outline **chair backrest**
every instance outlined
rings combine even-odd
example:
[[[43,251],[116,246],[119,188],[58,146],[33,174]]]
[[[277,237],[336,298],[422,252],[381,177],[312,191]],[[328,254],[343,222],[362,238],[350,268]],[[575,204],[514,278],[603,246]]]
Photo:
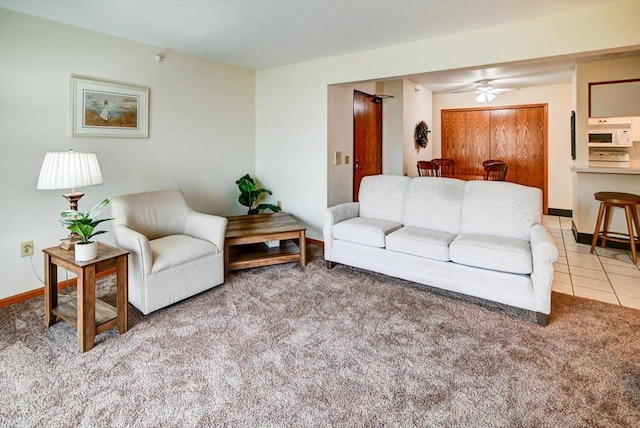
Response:
[[[484,168],[484,179],[490,181],[505,181],[507,171],[508,167],[506,163],[498,162],[492,163],[487,164]]]
[[[418,176],[427,176],[440,177],[440,167],[437,163],[429,161],[417,161]]]
[[[125,226],[144,235],[151,240],[170,235],[183,234],[187,218],[192,209],[188,205],[182,191],[178,189],[171,189],[116,196],[111,199],[111,209],[114,220],[114,231],[120,226]]]
[[[490,159],[482,162],[482,164],[483,168],[487,166],[488,164],[497,163],[507,163],[503,160],[495,159],[496,160]]]
[[[442,177],[453,176],[455,175],[455,162],[453,159],[437,158],[430,161],[437,164],[440,166],[440,174]]]

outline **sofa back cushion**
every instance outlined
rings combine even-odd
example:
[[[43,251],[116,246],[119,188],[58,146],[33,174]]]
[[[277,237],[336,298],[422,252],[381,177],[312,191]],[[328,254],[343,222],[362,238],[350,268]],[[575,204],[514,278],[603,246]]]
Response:
[[[508,182],[488,181],[467,181],[462,208],[461,234],[480,234],[519,239],[529,241],[531,225],[542,222],[542,193],[540,189]]]
[[[384,220],[401,223],[403,206],[408,188],[411,181],[409,177],[390,175],[376,175],[372,176],[367,176],[362,179],[359,190],[360,217]]]
[[[172,235],[184,234],[184,230],[187,218],[191,210],[187,203],[182,191],[178,189],[172,189],[124,195],[113,197],[111,203],[112,216],[114,217],[114,227],[123,225],[144,235],[150,240]]]
[[[459,234],[463,199],[465,192],[465,181],[451,178],[427,177],[418,177],[411,180],[405,204],[402,223],[406,226],[411,226],[456,234]]]

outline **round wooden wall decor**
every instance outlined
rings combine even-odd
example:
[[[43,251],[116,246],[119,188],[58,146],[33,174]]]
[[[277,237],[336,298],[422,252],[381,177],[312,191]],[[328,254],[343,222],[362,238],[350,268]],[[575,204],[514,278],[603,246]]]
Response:
[[[429,130],[428,126],[424,121],[420,121],[416,126],[415,133],[415,140],[417,145],[423,148],[426,148],[429,141],[428,139],[428,135],[431,131]]]

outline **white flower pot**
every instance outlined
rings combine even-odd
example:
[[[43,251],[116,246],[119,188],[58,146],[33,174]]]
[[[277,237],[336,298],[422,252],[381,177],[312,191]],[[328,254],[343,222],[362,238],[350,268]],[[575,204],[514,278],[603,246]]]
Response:
[[[78,241],[75,245],[75,260],[80,262],[83,261],[87,261],[97,258],[97,253],[98,247],[97,242],[93,242],[86,244],[78,243]]]

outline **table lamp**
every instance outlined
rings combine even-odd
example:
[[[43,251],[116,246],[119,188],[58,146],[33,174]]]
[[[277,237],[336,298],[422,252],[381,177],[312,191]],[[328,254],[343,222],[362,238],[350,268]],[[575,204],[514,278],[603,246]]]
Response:
[[[103,181],[97,157],[95,153],[88,153],[76,152],[70,150],[66,152],[47,152],[44,159],[37,184],[37,189],[41,190],[62,189],[70,189],[71,192],[61,195],[69,201],[71,210],[78,211],[78,202],[84,194],[75,190],[79,188],[102,184]],[[70,249],[73,245],[73,234],[71,234],[68,239],[61,244],[61,248]]]

